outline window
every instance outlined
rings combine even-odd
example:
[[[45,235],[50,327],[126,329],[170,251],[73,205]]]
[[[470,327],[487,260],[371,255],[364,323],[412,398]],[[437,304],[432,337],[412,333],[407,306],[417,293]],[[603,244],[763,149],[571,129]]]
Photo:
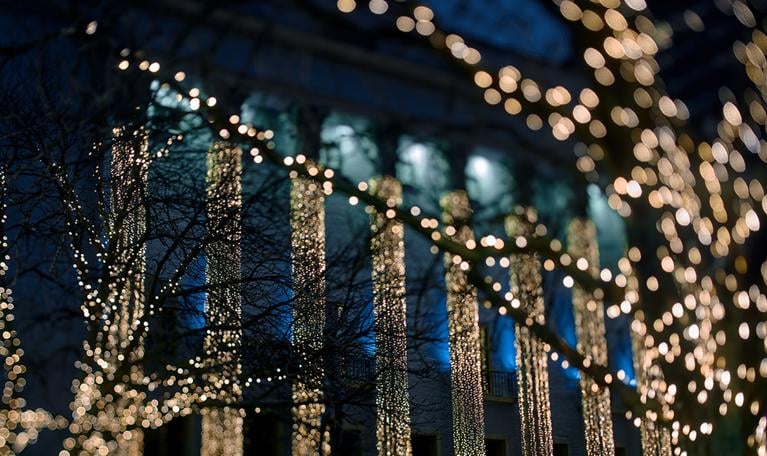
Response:
[[[486,451],[486,456],[506,456],[506,439],[496,439],[488,438],[490,439],[485,439]]]
[[[554,443],[553,454],[555,456],[569,456],[569,448],[567,444],[563,443]]]
[[[438,434],[414,434],[412,437],[412,444],[413,456],[439,456],[438,445]]]
[[[445,156],[441,151],[444,150],[443,144],[432,141],[422,141],[414,137],[404,136],[399,139],[398,155],[400,159],[396,165],[396,174],[403,184],[417,190],[417,200],[422,209],[432,211],[440,209],[432,203],[439,200],[441,194],[448,190],[449,184],[450,168]]]
[[[376,163],[379,155],[378,149],[373,132],[373,126],[365,119],[338,113],[330,113],[323,121],[321,132],[321,140],[320,161],[327,166],[334,168],[342,174],[355,182],[368,179],[377,173]]]
[[[144,456],[189,456],[199,453],[199,420],[193,415],[175,418],[167,424],[157,429],[144,429]]]
[[[342,431],[341,440],[339,443],[338,454],[353,456],[360,456],[363,454],[362,439],[362,432],[356,429],[352,430],[346,429]]]
[[[255,454],[267,456],[276,456],[285,454],[285,451],[288,446],[287,426],[276,416],[264,414],[247,413],[244,423],[244,454]]]

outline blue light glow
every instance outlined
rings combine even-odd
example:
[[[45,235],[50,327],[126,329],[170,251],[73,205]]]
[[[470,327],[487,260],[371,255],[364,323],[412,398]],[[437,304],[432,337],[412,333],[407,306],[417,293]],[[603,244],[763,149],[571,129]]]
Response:
[[[507,316],[498,315],[494,322],[492,334],[492,345],[491,364],[493,370],[514,371],[517,369],[516,362],[516,354],[514,324],[513,320]]]
[[[575,327],[574,317],[572,309],[572,299],[570,290],[561,286],[557,286],[549,315],[549,323],[555,330],[571,347],[575,347],[577,342]],[[563,371],[565,376],[572,379],[576,379],[580,378],[580,373],[576,368],[569,367]],[[555,283],[562,283],[556,279]]]
[[[183,298],[183,302],[179,303],[181,308],[180,317],[180,321],[181,325],[193,330],[200,330],[205,328],[206,322],[205,314],[207,295],[204,291],[198,291],[187,295]],[[181,277],[181,284],[184,289],[190,289],[203,288],[206,284],[206,278],[202,271],[205,271],[207,262],[205,257],[201,255],[194,260],[188,269],[190,271],[200,272],[195,274],[187,274]]]
[[[430,345],[429,353],[440,369],[448,369],[450,365],[449,336],[449,331],[447,321],[447,297],[446,293],[442,287],[435,292],[435,306],[428,315],[428,319],[434,324],[434,330],[432,336],[435,340]]]

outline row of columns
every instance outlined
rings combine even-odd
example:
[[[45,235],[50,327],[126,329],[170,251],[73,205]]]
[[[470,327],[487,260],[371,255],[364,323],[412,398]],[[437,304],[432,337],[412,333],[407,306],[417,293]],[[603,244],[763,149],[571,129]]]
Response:
[[[324,195],[322,187],[314,180],[296,176],[291,179],[291,240],[293,271],[293,348],[299,359],[299,371],[293,383],[293,422],[292,451],[295,456],[331,454],[329,434],[322,426],[324,407],[322,390],[324,379],[322,352],[325,308]],[[371,221],[371,243],[376,341],[376,433],[378,455],[408,455],[412,453],[408,397],[404,246],[404,226],[389,213],[375,213]],[[468,277],[468,264],[448,253],[445,257],[452,395],[454,450],[459,455],[481,455],[485,454],[481,355],[477,294]],[[524,324],[516,323],[523,453],[527,455],[550,454],[553,450],[546,350]],[[582,384],[588,454],[613,455],[611,415],[607,390],[593,391],[594,382],[586,378]],[[511,255],[510,279],[512,292],[532,317],[543,324],[540,261],[535,253]],[[588,300],[588,309],[582,309],[585,298],[577,288],[574,292],[574,308],[579,325],[579,349],[589,346],[596,361],[606,364],[606,343],[604,339],[604,319],[598,320],[595,300]],[[453,239],[464,243],[474,236],[468,224],[472,215],[468,196],[463,189],[444,194],[441,202],[444,223],[455,228]],[[574,221],[568,239],[574,254],[589,255],[591,265],[597,265],[595,234],[586,222]],[[393,208],[402,203],[402,186],[393,176],[371,179],[370,190]],[[531,209],[509,217],[506,228],[510,237],[533,235],[536,213]],[[207,452],[203,443],[204,455],[233,455],[241,453]],[[230,426],[242,426],[241,421],[229,421]]]
[[[325,248],[324,193],[322,186],[311,179],[292,175],[290,218],[294,292],[292,345],[299,360],[299,371],[293,383],[293,455],[330,454],[329,434],[322,429],[324,372],[322,353],[325,306]],[[240,399],[240,271],[242,150],[225,144],[215,144],[208,156],[208,231],[226,234],[206,249],[209,290],[205,310],[207,330],[203,346],[207,356],[222,364],[205,379],[210,398],[235,402]],[[373,215],[371,220],[376,344],[376,428],[378,455],[411,455],[408,395],[404,246],[404,226],[388,213]],[[481,360],[477,294],[468,277],[469,264],[449,253],[445,257],[452,392],[454,446],[457,455],[481,455],[485,453]],[[524,455],[551,454],[553,446],[546,349],[521,322],[516,322],[519,390]],[[588,455],[614,455],[609,391],[584,374],[581,383]],[[607,365],[603,302],[577,286],[572,292],[579,351],[597,364]],[[243,411],[235,408],[207,408],[203,414],[202,452],[203,456],[238,456],[242,454]],[[512,254],[510,270],[511,291],[533,320],[544,324],[540,261],[535,253]],[[455,229],[452,239],[462,243],[473,239],[469,198],[464,190],[456,190],[442,197],[443,221]],[[598,254],[594,224],[576,218],[567,230],[570,254],[588,259],[591,273],[598,274]],[[388,175],[371,181],[370,190],[393,207],[402,204],[402,186],[395,178]],[[537,214],[530,208],[509,217],[505,226],[509,237],[533,236]],[[120,445],[121,455],[141,454],[140,431],[132,442]],[[119,312],[144,312],[140,303],[122,307]],[[118,341],[131,326],[117,324]],[[132,242],[139,233],[125,232],[125,242]],[[119,169],[119,155],[115,154],[113,169]],[[115,184],[121,185],[120,177],[115,177]]]
[[[140,326],[144,319],[146,303],[144,292],[145,282],[146,247],[145,242],[147,226],[145,200],[149,173],[148,140],[146,133],[143,129],[134,130],[119,128],[113,131],[112,164],[110,168],[110,194],[109,237],[115,244],[115,257],[110,266],[110,290],[108,300],[117,304],[112,306],[113,312],[107,317],[111,320],[107,325],[105,337],[100,343],[104,345],[105,351],[113,354],[107,369],[113,372],[117,371],[120,355],[126,362],[136,362],[144,357],[145,331]],[[140,428],[130,432],[117,435],[117,447],[116,452],[118,456],[142,456],[144,447],[144,434]],[[115,406],[115,419],[119,419],[119,414],[124,410],[139,406],[138,402],[124,398],[117,399]],[[138,370],[130,375],[142,376],[142,372]],[[78,394],[89,395],[90,391],[82,390]]]
[[[206,236],[210,237],[205,248],[207,293],[205,304],[206,333],[203,342],[207,372],[203,378],[206,397],[214,401],[237,403],[242,397],[240,377],[241,371],[241,283],[242,150],[225,143],[215,143],[207,155],[207,171]],[[205,456],[241,456],[243,452],[243,411],[234,407],[218,407],[202,409],[201,454]]]

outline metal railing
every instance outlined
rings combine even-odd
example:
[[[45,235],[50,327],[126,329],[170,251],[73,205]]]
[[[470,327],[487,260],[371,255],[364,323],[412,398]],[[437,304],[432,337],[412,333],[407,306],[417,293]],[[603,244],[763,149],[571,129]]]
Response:
[[[375,377],[375,361],[374,357],[364,356],[351,356],[344,359],[344,371],[346,378],[352,381],[374,381]]]
[[[483,387],[486,397],[494,398],[515,399],[517,396],[517,381],[516,372],[510,371],[505,371],[485,370],[483,373],[484,380]]]
[[[491,398],[509,400],[515,400],[518,394],[517,375],[516,371],[483,370],[482,374],[483,380],[483,391],[486,398]],[[353,382],[374,382],[376,374],[375,369],[375,358],[371,356],[349,356],[344,359],[343,364],[344,377]],[[445,370],[444,374],[449,379],[450,372]]]

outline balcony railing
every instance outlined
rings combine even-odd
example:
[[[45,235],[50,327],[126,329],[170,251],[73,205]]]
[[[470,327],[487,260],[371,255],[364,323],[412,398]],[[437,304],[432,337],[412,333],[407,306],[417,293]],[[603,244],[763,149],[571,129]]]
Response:
[[[375,361],[374,357],[364,356],[351,356],[344,359],[344,367],[346,378],[355,382],[370,382],[375,380]]]
[[[516,399],[518,394],[517,383],[517,375],[515,371],[483,370],[483,391],[486,398],[507,400],[512,401]],[[371,356],[351,356],[344,359],[343,369],[346,378],[353,382],[375,382],[375,359]],[[445,370],[444,375],[449,379],[450,372]]]
[[[513,400],[517,398],[517,381],[516,372],[510,371],[504,371],[486,370],[482,373],[484,378],[483,387],[486,398],[499,398]]]

